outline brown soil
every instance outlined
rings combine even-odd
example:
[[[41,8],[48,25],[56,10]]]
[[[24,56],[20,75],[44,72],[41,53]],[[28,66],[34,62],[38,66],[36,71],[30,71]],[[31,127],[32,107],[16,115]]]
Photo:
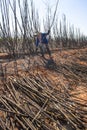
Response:
[[[47,61],[45,60],[43,60],[43,58],[39,56],[31,56],[25,55],[23,59],[22,57],[16,58],[16,61],[11,57],[8,54],[0,53],[0,64],[3,71],[3,75],[1,71],[0,78],[0,94],[3,94],[4,90],[4,87],[3,82],[6,83],[4,82],[10,79],[8,78],[12,76],[16,77],[29,76],[32,72],[32,74],[37,75],[37,73],[41,74],[43,77],[48,78],[57,90],[60,91],[60,88],[58,88],[59,85],[66,86],[71,88],[70,94],[73,95],[73,100],[75,101],[79,101],[79,103],[87,105],[87,82],[81,81],[81,79],[76,81],[77,80],[66,78],[63,74],[63,73],[59,71],[59,72],[54,69],[47,68]],[[57,67],[61,68],[61,65],[71,65],[71,63],[76,63],[80,65],[86,66],[87,68],[87,60],[82,60],[81,57],[85,55],[87,55],[87,47],[86,49],[82,49],[78,50],[79,49],[71,50],[66,50],[61,52],[61,53],[58,51],[54,51],[52,54],[53,59],[57,66]],[[0,110],[0,117],[4,116]],[[49,59],[47,55],[44,56],[48,59]],[[10,59],[8,58],[10,57]],[[86,118],[87,119],[87,115]],[[86,121],[87,124],[87,120]]]

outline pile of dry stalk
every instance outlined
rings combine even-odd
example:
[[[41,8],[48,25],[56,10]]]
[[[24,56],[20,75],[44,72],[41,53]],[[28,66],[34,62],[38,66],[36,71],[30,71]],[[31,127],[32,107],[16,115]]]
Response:
[[[74,97],[70,93],[69,87],[67,90],[67,87],[64,86],[54,87],[50,81],[38,73],[37,76],[32,75],[32,74],[28,77],[15,78],[13,77],[10,78],[8,83],[5,84],[5,90],[4,95],[1,95],[0,100],[0,111],[4,112],[3,113],[3,117],[0,117],[0,129],[3,130],[15,130],[15,128],[22,130],[65,130],[69,129],[74,130],[86,130],[87,116],[86,117],[87,111],[87,104],[82,104],[77,101],[75,101],[70,97]]]

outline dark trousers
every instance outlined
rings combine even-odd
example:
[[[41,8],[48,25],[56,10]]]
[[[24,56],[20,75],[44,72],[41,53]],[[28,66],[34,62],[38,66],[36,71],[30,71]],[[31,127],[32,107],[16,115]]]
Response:
[[[51,52],[49,48],[48,44],[41,43],[40,48],[42,56],[44,56],[45,50],[46,47],[47,52],[49,55],[50,56],[51,56]]]

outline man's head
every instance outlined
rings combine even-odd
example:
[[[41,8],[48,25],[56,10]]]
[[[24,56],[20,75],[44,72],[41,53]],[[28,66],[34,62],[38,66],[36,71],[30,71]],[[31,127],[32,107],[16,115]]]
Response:
[[[39,36],[40,34],[40,32],[36,31],[34,34],[34,36]]]
[[[36,31],[34,34],[35,38],[38,34]]]

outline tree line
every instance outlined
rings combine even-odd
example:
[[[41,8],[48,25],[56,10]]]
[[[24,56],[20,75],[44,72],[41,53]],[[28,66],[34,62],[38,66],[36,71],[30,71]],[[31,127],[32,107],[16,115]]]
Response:
[[[42,30],[41,29],[41,24],[40,17],[38,12],[39,12],[36,8],[34,3],[33,0],[27,1],[29,0],[0,0],[0,52],[2,52],[13,53],[13,54],[22,52],[25,53],[30,53],[28,54],[34,53],[35,48],[34,41],[34,32]],[[73,48],[80,47],[78,48],[85,47],[87,44],[87,36],[86,36],[82,33],[81,33],[80,29],[75,28],[74,25],[72,25],[67,22],[65,14],[62,15],[62,19],[60,21],[59,19],[57,13],[55,19],[55,20],[51,29],[50,38],[50,44],[49,44],[51,49],[60,48]],[[47,17],[43,18],[43,26],[45,31],[47,31],[48,28],[49,30],[49,25],[51,25],[51,18],[52,20],[54,16],[52,15],[50,6],[48,5],[47,9],[46,16]]]

